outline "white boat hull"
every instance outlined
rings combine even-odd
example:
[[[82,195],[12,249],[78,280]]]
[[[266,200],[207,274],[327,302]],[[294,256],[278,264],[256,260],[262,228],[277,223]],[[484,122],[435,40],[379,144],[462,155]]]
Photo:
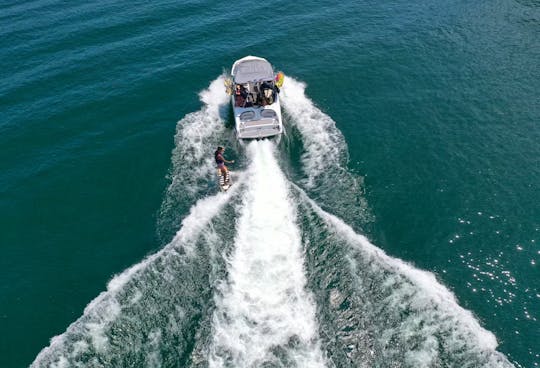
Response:
[[[256,107],[240,108],[234,106],[234,97],[232,102],[234,114],[236,132],[239,139],[251,139],[262,138],[282,134],[283,130],[281,111],[279,101],[279,97],[273,104],[262,107]]]
[[[232,81],[232,94],[231,101],[234,115],[236,135],[240,139],[255,139],[275,136],[283,133],[283,127],[281,110],[279,96],[279,90],[275,85],[275,76],[271,66],[266,59],[249,56],[236,61],[233,66],[231,71]],[[242,92],[241,97],[235,94],[236,88],[241,88]],[[265,97],[265,91],[269,95]]]

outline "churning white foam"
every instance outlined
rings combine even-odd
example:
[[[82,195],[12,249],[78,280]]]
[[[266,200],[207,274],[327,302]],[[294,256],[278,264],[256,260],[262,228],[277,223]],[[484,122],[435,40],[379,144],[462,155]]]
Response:
[[[235,236],[235,247],[228,264],[228,279],[221,287],[216,298],[216,310],[213,317],[213,336],[209,354],[209,367],[233,366],[238,367],[255,367],[278,361],[284,366],[313,367],[323,367],[326,363],[320,348],[313,298],[306,290],[300,233],[296,223],[296,214],[288,189],[287,182],[274,156],[272,143],[267,141],[250,143],[247,150],[252,159],[246,180],[250,183],[244,196]]]
[[[160,209],[160,215],[158,219],[158,233],[163,241],[168,241],[177,228],[185,208],[189,207],[199,198],[207,194],[209,179],[213,179],[214,172],[213,151],[217,145],[223,145],[222,141],[226,133],[225,124],[223,116],[228,101],[223,82],[225,77],[221,76],[211,82],[208,88],[198,94],[203,105],[200,110],[186,115],[177,124],[177,130],[175,136],[175,146],[172,152],[171,159],[170,182]]]
[[[348,171],[347,167],[349,158],[347,145],[343,135],[332,118],[320,110],[305,94],[306,84],[286,76],[282,91],[282,101],[286,112],[290,117],[288,121],[300,134],[304,151],[301,157],[302,161],[302,166],[306,179],[301,181],[302,186],[316,196],[318,202],[325,208],[332,208],[333,213],[356,222],[367,223],[373,220],[363,194],[363,178]]]
[[[281,94],[283,105],[287,112],[292,118],[291,123],[297,128],[301,135],[305,150],[303,157],[304,170],[308,178],[307,183],[308,187],[313,187],[318,176],[330,168],[342,167],[347,154],[345,141],[343,136],[332,119],[315,106],[311,100],[305,94],[306,85],[290,77],[286,77]]]
[[[221,114],[221,110],[229,101],[224,86],[224,77],[220,76],[210,84],[209,88],[199,93],[200,99],[204,104],[203,108],[199,111],[188,114],[177,123],[177,133],[175,137],[175,147],[172,158],[173,167],[172,174],[172,181],[169,190],[179,184],[182,186],[183,190],[193,191],[197,189],[195,186],[185,186],[187,174],[185,170],[189,169],[189,178],[199,178],[208,176],[213,170],[214,165],[212,153],[218,140],[217,138],[225,129],[225,125]]]

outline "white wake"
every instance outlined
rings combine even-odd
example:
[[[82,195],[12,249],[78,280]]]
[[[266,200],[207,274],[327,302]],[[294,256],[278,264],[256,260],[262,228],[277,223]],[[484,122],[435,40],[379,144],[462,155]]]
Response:
[[[307,177],[307,185],[310,189],[317,184],[317,179],[323,174],[330,169],[342,168],[347,159],[347,152],[345,140],[341,132],[336,126],[335,121],[329,116],[316,107],[313,103],[305,94],[306,85],[290,77],[286,77],[281,94],[284,107],[292,119],[290,123],[297,128],[301,135],[305,150],[303,158],[304,171]]]
[[[287,76],[281,92],[283,105],[288,118],[286,123],[299,133],[303,151],[301,158],[303,170],[305,177],[300,183],[319,204],[341,217],[364,225],[374,220],[363,195],[363,177],[352,173],[348,168],[349,160],[348,148],[344,137],[333,119],[318,108],[305,94],[306,84]]]
[[[295,208],[289,194],[287,182],[275,158],[271,141],[251,142],[247,153],[253,159],[247,174],[248,188],[244,195],[240,216],[235,233],[235,247],[228,265],[228,279],[222,286],[221,291],[216,297],[216,309],[213,319],[213,338],[210,350],[209,367],[259,367],[265,364],[276,364],[280,366],[323,367],[325,363],[319,344],[314,302],[311,295],[306,291],[306,279],[304,273],[301,239],[296,222]]]
[[[86,307],[84,314],[37,356],[31,367],[123,366],[136,357],[145,366],[161,366],[164,360],[189,351],[191,344],[178,337],[191,334],[196,326],[186,322],[200,304],[197,298],[210,286],[194,284],[194,272],[205,272],[205,264],[214,262],[217,257],[205,255],[197,262],[196,251],[218,253],[223,239],[235,238],[231,254],[226,254],[227,278],[221,281],[214,296],[215,308],[206,315],[212,321],[208,339],[200,338],[210,367],[323,367],[338,363],[331,354],[332,350],[323,350],[318,333],[326,333],[318,324],[315,301],[307,286],[302,235],[308,240],[311,231],[329,230],[324,240],[334,244],[311,244],[306,240],[305,247],[344,246],[348,265],[342,269],[347,285],[364,305],[352,310],[344,326],[357,320],[364,323],[353,326],[373,330],[372,342],[364,346],[379,348],[353,360],[357,366],[401,364],[408,367],[431,367],[447,360],[441,354],[450,354],[450,361],[485,367],[512,367],[506,358],[496,351],[497,341],[493,334],[482,328],[472,313],[459,306],[453,294],[436,280],[435,276],[387,255],[339,218],[322,210],[321,203],[332,209],[363,206],[363,202],[351,200],[361,186],[347,170],[347,147],[342,135],[331,118],[319,110],[305,95],[305,85],[288,77],[283,92],[283,103],[301,136],[304,152],[302,159],[306,179],[297,190],[303,202],[309,204],[318,219],[314,223],[302,224],[309,232],[300,234],[296,204],[290,190],[294,184],[288,182],[276,159],[275,146],[267,141],[249,143],[246,155],[252,161],[242,180],[236,182],[230,191],[196,200],[201,194],[201,188],[213,174],[212,149],[223,137],[225,130],[220,110],[227,102],[220,76],[200,95],[204,105],[201,110],[187,115],[178,123],[171,181],[162,209],[162,218],[168,219],[185,215],[178,211],[178,202],[191,208],[174,239],[163,249],[113,278],[105,290]],[[240,215],[234,228],[212,227],[219,213],[225,216],[223,209],[237,193],[243,198],[238,209]],[[341,352],[350,347],[348,337],[357,338],[359,331],[344,327],[338,335],[329,337]],[[343,299],[347,290],[332,289],[330,304]],[[357,214],[351,209],[339,217],[351,221]],[[207,249],[193,247],[198,239],[210,244]],[[332,263],[326,263],[329,269],[317,270],[324,275],[332,275]],[[318,196],[317,202],[307,197],[314,193]],[[189,179],[184,176],[185,170],[190,170]],[[313,289],[315,294],[329,291]],[[331,305],[328,313],[336,313]],[[377,293],[372,301],[367,299]]]
[[[223,141],[227,134],[223,114],[229,101],[228,96],[225,92],[223,81],[225,77],[221,76],[210,83],[208,88],[198,94],[203,104],[201,110],[185,115],[177,124],[177,129],[175,137],[175,146],[171,156],[172,166],[169,176],[171,181],[167,189],[162,204],[158,221],[158,232],[166,242],[170,239],[171,232],[178,228],[182,214],[198,199],[207,195],[209,179],[214,179],[214,165],[213,152],[217,145],[224,145]]]

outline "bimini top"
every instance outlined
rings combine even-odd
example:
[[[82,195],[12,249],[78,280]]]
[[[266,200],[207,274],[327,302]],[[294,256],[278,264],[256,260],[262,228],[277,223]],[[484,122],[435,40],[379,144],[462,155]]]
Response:
[[[234,78],[234,83],[245,83],[253,81],[269,80],[273,80],[274,76],[273,70],[271,64],[266,59],[252,56],[248,56],[236,61],[233,66],[231,74]]]

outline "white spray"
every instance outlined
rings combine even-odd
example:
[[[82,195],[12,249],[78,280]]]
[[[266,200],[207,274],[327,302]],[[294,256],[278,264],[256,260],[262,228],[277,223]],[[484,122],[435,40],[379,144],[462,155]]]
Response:
[[[335,169],[341,166],[347,153],[344,137],[336,126],[335,122],[314,105],[312,101],[304,95],[306,85],[292,78],[286,77],[282,91],[282,99],[283,105],[292,118],[291,122],[300,132],[306,150],[303,156],[304,171],[308,177],[307,183],[308,187],[313,187],[318,176],[330,168]]]
[[[199,111],[188,114],[178,122],[177,127],[178,132],[175,137],[175,147],[172,158],[173,164],[172,182],[171,187],[175,186],[179,180],[185,183],[186,167],[190,170],[189,177],[193,178],[204,177],[208,175],[212,170],[214,166],[211,152],[215,144],[216,137],[224,131],[225,125],[220,115],[220,108],[228,103],[228,97],[224,90],[223,77],[219,77],[210,84],[209,88],[203,91],[199,95],[201,100],[205,106]],[[186,185],[182,184],[183,190],[193,191],[197,189]]]

